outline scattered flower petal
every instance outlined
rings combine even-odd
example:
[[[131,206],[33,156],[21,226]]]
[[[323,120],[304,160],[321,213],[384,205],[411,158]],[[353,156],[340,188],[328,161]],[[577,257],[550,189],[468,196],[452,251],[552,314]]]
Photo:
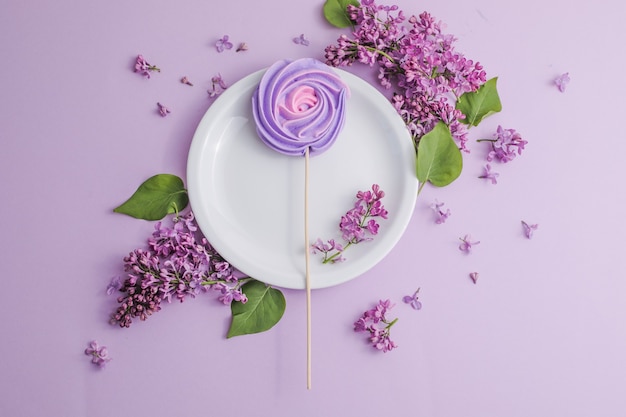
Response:
[[[310,43],[308,39],[306,39],[304,34],[300,34],[300,36],[298,37],[293,38],[293,42],[296,44],[299,44],[305,46],[309,46]]]
[[[183,76],[181,79],[181,83],[191,86],[193,86],[193,85],[189,80],[187,76]]]
[[[215,46],[218,52],[223,52],[224,50],[228,50],[233,48],[233,44],[229,41],[229,37],[228,35],[224,35],[224,36],[217,41],[216,40]]]
[[[529,239],[531,239],[535,230],[537,230],[539,225],[537,224],[529,224],[524,221],[521,221],[524,231],[525,236]]]
[[[445,203],[440,203],[436,200],[435,199],[435,203],[431,204],[430,208],[436,213],[436,218],[435,220],[436,224],[440,224],[444,223],[451,214],[450,209],[446,209],[445,213],[442,208],[443,207]]]
[[[123,286],[123,282],[122,278],[118,275],[113,277],[112,278],[106,290],[107,295],[112,295],[115,291],[119,291],[122,287]]]
[[[570,81],[569,73],[564,73],[557,77],[554,81],[554,83],[557,87],[560,92],[565,92],[566,88]]]
[[[139,73],[147,78],[150,78],[150,73],[154,71],[159,72],[161,70],[157,67],[148,63],[140,53],[136,59],[134,71]]]
[[[369,343],[376,349],[386,353],[398,347],[390,338],[390,328],[397,322],[397,318],[390,321],[386,318],[386,314],[394,305],[388,300],[380,300],[378,304],[373,308],[364,312],[362,316],[354,323],[354,332],[369,332]]]
[[[86,355],[91,357],[91,362],[101,368],[103,368],[108,362],[112,360],[108,355],[108,351],[106,346],[100,346],[96,340],[90,342],[84,352]]]
[[[499,177],[499,173],[492,171],[491,170],[491,165],[487,163],[484,167],[484,172],[479,178],[490,180],[492,184],[497,184],[497,178]]]
[[[459,245],[459,249],[463,252],[467,253],[467,254],[471,253],[472,249],[474,245],[477,245],[481,242],[479,241],[472,242],[471,239],[471,235],[467,234],[462,238],[458,238],[461,240],[461,244]]]
[[[243,43],[240,43],[235,52],[246,51],[249,49],[247,44],[245,42],[241,42]]]
[[[404,296],[402,300],[403,300],[404,303],[409,304],[412,308],[416,310],[420,310],[422,307],[422,303],[418,300],[418,296],[417,296],[420,290],[419,287],[412,296],[408,295]]]
[[[217,75],[212,77],[211,81],[212,85],[210,89],[206,91],[208,93],[210,98],[213,98],[221,94],[227,87],[227,86],[222,77],[219,73]]]
[[[163,117],[167,116],[171,111],[169,108],[164,105],[160,103],[157,103],[159,114]]]
[[[471,272],[469,275],[469,276],[475,285],[476,284],[479,276],[478,272]]]

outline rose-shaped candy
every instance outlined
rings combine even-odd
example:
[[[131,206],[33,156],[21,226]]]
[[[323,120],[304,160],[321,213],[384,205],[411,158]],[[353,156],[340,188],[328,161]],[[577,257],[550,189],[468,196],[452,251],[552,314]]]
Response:
[[[308,147],[311,155],[320,154],[332,145],[343,127],[345,118],[345,101],[349,93],[348,87],[330,67],[312,58],[304,58],[292,61],[284,60],[276,62],[266,71],[253,95],[253,112],[258,134],[266,145],[282,154],[302,156]]]

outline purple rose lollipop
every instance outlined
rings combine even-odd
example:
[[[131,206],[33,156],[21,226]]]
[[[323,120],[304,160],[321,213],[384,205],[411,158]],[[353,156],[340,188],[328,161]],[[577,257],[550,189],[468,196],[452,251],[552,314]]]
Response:
[[[304,217],[306,274],[305,281],[307,308],[307,388],[311,389],[311,349],[310,272],[308,222],[308,173],[309,155],[319,154],[329,149],[333,144],[343,127],[345,118],[345,103],[349,90],[345,83],[326,65],[312,58],[305,58],[292,61],[282,60],[269,67],[262,77],[252,99],[252,107],[258,135],[265,144],[272,149],[283,154],[293,156],[305,156]]]
[[[253,96],[253,112],[258,134],[265,144],[274,150],[287,155],[304,156],[307,147],[312,155],[319,154],[330,148],[343,127],[345,118],[345,102],[349,92],[348,87],[330,67],[312,58],[304,58],[292,61],[284,60],[274,63],[264,74]]]

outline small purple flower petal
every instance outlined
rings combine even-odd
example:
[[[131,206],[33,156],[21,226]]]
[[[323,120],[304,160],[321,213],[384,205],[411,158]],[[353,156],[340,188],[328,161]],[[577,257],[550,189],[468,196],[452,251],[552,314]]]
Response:
[[[492,184],[497,184],[497,178],[499,177],[499,173],[495,172],[491,170],[491,165],[487,163],[483,168],[484,172],[479,178],[484,179],[490,180]]]
[[[84,354],[91,357],[91,362],[101,368],[103,368],[108,362],[112,360],[108,355],[108,349],[104,346],[100,346],[96,340],[89,342],[88,347],[84,350]]]
[[[408,295],[404,296],[402,300],[404,303],[409,304],[412,308],[416,310],[420,310],[422,308],[422,304],[418,299],[418,294],[420,289],[418,288],[412,296]]]
[[[227,87],[227,86],[221,75],[222,74],[218,74],[212,77],[211,81],[212,85],[210,89],[206,92],[208,93],[210,98],[213,98],[221,94]]]
[[[478,272],[471,272],[469,275],[469,276],[475,285],[476,284],[479,276]]]
[[[215,46],[218,52],[223,52],[224,50],[228,50],[233,48],[233,44],[229,41],[229,37],[228,35],[224,35],[224,36],[216,41]]]
[[[471,235],[466,235],[462,238],[458,238],[461,240],[461,244],[459,245],[459,249],[463,252],[467,253],[467,254],[471,253],[472,247],[475,245],[477,245],[481,242],[479,241],[472,242],[471,239]]]
[[[112,277],[110,282],[106,290],[107,295],[111,295],[112,294],[116,291],[118,291],[122,288],[123,284],[123,279],[119,276],[115,276],[113,277]]]
[[[296,44],[299,44],[305,46],[309,46],[310,43],[308,39],[306,39],[304,34],[300,34],[300,36],[298,37],[293,38],[293,42]]]
[[[435,199],[435,203],[431,204],[430,208],[434,211],[436,215],[436,219],[435,220],[436,224],[443,224],[451,214],[450,209],[446,209],[445,213],[442,208],[443,207],[445,203],[440,203],[436,200]]]
[[[554,81],[554,83],[557,87],[560,92],[565,92],[565,90],[570,81],[569,73],[564,73],[557,77]]]
[[[160,103],[157,103],[159,114],[163,117],[167,116],[171,111],[169,108],[164,105]]]
[[[522,220],[522,224],[525,236],[530,240],[533,236],[534,231],[538,229],[539,224],[529,224]]]

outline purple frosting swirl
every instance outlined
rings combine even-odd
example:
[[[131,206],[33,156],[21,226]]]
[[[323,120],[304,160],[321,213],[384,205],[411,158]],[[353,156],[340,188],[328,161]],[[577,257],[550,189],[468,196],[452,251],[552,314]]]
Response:
[[[284,60],[276,62],[265,72],[252,98],[253,109],[258,135],[267,146],[283,154],[301,156],[309,147],[311,155],[319,154],[331,147],[343,127],[345,119],[345,102],[349,92],[347,85],[326,65],[312,58],[304,58],[292,61]]]

